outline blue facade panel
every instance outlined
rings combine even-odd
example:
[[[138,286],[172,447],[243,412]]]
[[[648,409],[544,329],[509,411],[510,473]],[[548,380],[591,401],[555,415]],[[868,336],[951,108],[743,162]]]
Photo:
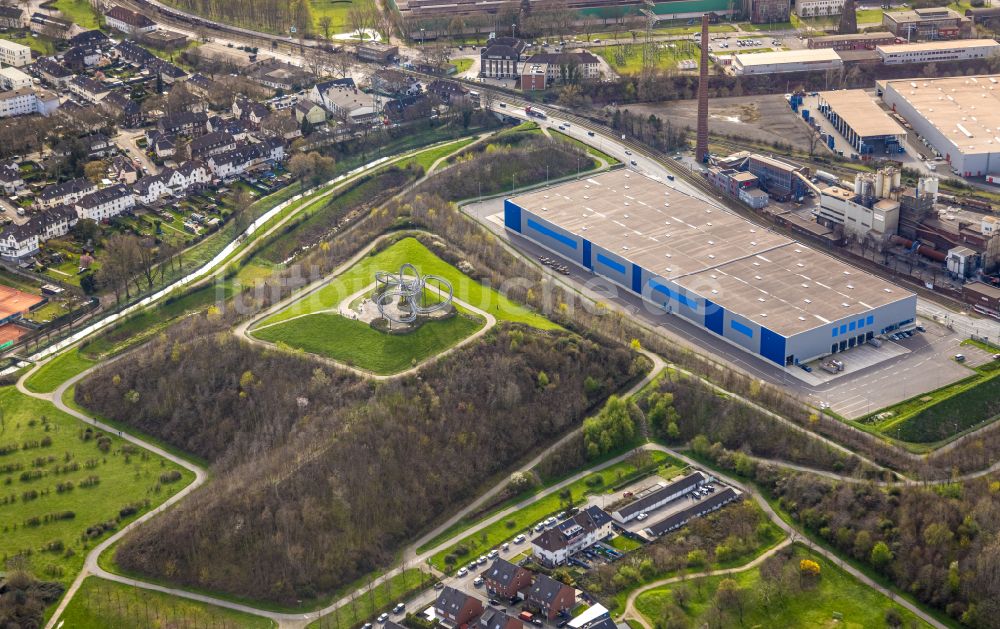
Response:
[[[599,252],[596,257],[597,261],[607,267],[616,271],[621,274],[626,274],[626,266],[623,264]]]
[[[583,239],[583,258],[582,262],[584,267],[588,269],[593,270],[592,258],[592,246],[590,240]]]
[[[519,233],[522,231],[521,219],[521,208],[508,199],[504,201],[504,221],[507,228]]]
[[[785,353],[786,339],[782,336],[766,328],[761,327],[760,354],[766,358],[779,365],[784,366],[785,362]]]
[[[693,310],[697,310],[698,305],[696,301],[661,283],[651,279],[649,283],[652,290],[667,296],[670,299]]]
[[[575,250],[577,247],[577,241],[534,220],[528,218],[527,226],[536,232],[565,246]]]
[[[753,338],[753,329],[750,327],[740,322],[735,320],[731,320],[730,325],[731,329],[749,338]]]
[[[704,324],[707,329],[721,336],[724,336],[724,327],[725,309],[715,304],[709,300],[705,300],[705,313]]]
[[[631,285],[632,291],[638,294],[642,295],[642,275],[643,273],[642,268],[635,264],[632,264],[632,270]]]

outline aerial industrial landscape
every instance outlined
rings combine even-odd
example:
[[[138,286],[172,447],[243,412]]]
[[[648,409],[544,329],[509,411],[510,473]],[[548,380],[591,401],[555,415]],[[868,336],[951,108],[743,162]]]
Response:
[[[0,0],[0,628],[262,627],[336,629],[650,629],[757,627],[1000,628],[1000,40],[1000,10],[984,0],[665,0]]]

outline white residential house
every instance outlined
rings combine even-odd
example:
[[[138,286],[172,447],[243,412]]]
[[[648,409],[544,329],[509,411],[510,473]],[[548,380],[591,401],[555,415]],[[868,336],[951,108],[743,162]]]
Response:
[[[63,236],[68,233],[70,228],[76,224],[78,220],[76,213],[72,208],[65,206],[60,206],[39,213],[33,216],[27,221],[20,225],[6,225],[0,232],[0,258],[15,260],[24,258],[34,254],[39,250],[40,244],[52,238]]]
[[[122,184],[116,184],[93,193],[83,198],[74,205],[79,218],[100,221],[114,217],[135,206],[135,196],[129,188]]]
[[[13,90],[23,88],[30,88],[32,85],[32,80],[30,76],[14,67],[0,68],[0,89],[7,90]]]
[[[30,47],[4,39],[0,39],[0,64],[17,67],[21,67],[31,63],[31,51]]]
[[[14,194],[19,190],[24,188],[26,184],[21,176],[19,165],[15,162],[11,162],[4,164],[0,164],[0,186],[6,194],[10,195]]]
[[[554,566],[564,564],[571,555],[609,536],[613,532],[611,516],[597,506],[591,506],[551,528],[544,531],[531,541],[533,556],[546,565]]]
[[[84,178],[78,178],[59,184],[48,186],[38,195],[37,202],[40,207],[48,209],[61,205],[73,205],[82,198],[97,191],[96,185]]]
[[[39,250],[39,240],[38,235],[35,231],[28,228],[27,224],[21,225],[10,224],[0,228],[0,258],[15,260],[32,255]]]
[[[148,205],[152,204],[170,192],[166,184],[159,175],[148,175],[139,179],[132,187],[136,202]]]

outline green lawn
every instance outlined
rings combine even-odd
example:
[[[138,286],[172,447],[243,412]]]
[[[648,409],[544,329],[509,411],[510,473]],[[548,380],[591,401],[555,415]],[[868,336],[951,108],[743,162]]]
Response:
[[[933,391],[915,396],[892,406],[880,409],[856,420],[856,425],[905,442],[919,444],[931,444],[947,440],[964,431],[995,420],[1000,413],[1000,364],[995,361],[979,366],[971,376]]]
[[[610,45],[590,48],[590,50],[602,57],[618,74],[636,74],[641,71],[643,62],[643,51],[644,45],[640,44]],[[667,42],[656,42],[651,52],[653,66],[657,68],[678,70],[678,62],[685,60],[698,60],[701,50],[690,40],[678,40]]]
[[[431,559],[431,563],[440,570],[450,570],[458,567],[521,533],[531,537],[531,527],[547,517],[566,509],[568,502],[559,496],[566,491],[573,503],[578,503],[588,494],[611,493],[610,488],[635,474],[638,470],[629,458],[593,473],[561,490],[539,499],[529,498],[530,503],[513,513],[462,539],[448,548],[436,553]],[[666,464],[665,473],[671,477],[681,470],[680,464],[664,453],[653,450],[650,454],[650,463]],[[458,524],[424,546],[431,547],[439,544],[455,533],[454,529],[460,526],[465,530],[473,526],[474,522]],[[450,555],[456,560],[450,563],[446,560]]]
[[[8,34],[4,34],[0,39],[4,39],[30,47],[34,51],[43,55],[50,55],[54,53],[55,49],[51,40],[43,37],[30,35],[23,37],[18,37]]]
[[[641,547],[641,543],[631,538],[621,535],[617,535],[609,541],[609,545],[614,548],[626,553],[630,552]]]
[[[476,138],[466,138],[452,142],[424,151],[417,155],[398,162],[399,168],[405,168],[411,164],[416,164],[421,166],[425,172],[439,159],[446,156],[459,151],[473,142]]]
[[[88,0],[55,0],[54,5],[63,15],[67,19],[71,20],[85,29],[97,29],[100,25],[98,14]]]
[[[61,383],[95,365],[95,361],[81,355],[76,347],[48,361],[25,381],[25,385],[31,392],[46,393],[54,391]]]
[[[467,71],[472,67],[473,63],[473,59],[467,57],[463,57],[452,60],[452,62],[456,68],[456,74],[460,74]]]
[[[910,612],[858,581],[824,558],[797,545],[787,568],[797,576],[799,560],[810,559],[819,563],[821,573],[815,581],[801,580],[792,575],[772,598],[770,606],[762,603],[759,595],[761,582],[760,569],[756,568],[733,574],[692,579],[684,584],[655,589],[638,596],[636,608],[649,620],[657,622],[663,618],[665,611],[675,606],[675,598],[671,588],[683,588],[690,598],[679,613],[690,626],[702,626],[714,619],[710,626],[774,627],[789,628],[842,627],[846,629],[865,629],[887,626],[885,615],[889,609],[895,609],[905,626],[924,627],[928,626]],[[738,606],[727,607],[723,604],[720,617],[716,608],[716,592],[722,579],[732,579],[738,584],[744,603],[741,623]]]
[[[25,396],[12,387],[0,388],[0,475],[6,489],[0,497],[0,556],[28,555],[31,571],[41,578],[67,582],[81,569],[87,551],[111,532],[162,502],[193,480],[193,475],[183,468],[129,444],[116,436],[96,431],[44,401]]]
[[[264,629],[277,626],[269,619],[154,591],[136,588],[92,576],[85,579],[80,589],[59,618],[65,626],[75,629],[123,629],[135,627],[237,627],[249,629]]]
[[[328,357],[341,362],[380,374],[390,374],[400,372],[444,351],[479,330],[485,324],[481,316],[461,314],[441,321],[428,321],[409,334],[391,334],[373,329],[369,324],[347,318],[335,313],[314,313],[273,326],[254,331],[253,335],[257,338]]]
[[[337,307],[342,300],[373,282],[375,270],[398,270],[403,263],[410,262],[423,274],[433,274],[443,277],[452,283],[456,297],[482,310],[489,311],[499,320],[523,323],[541,329],[558,329],[557,325],[542,316],[508,299],[493,289],[485,287],[438,257],[415,238],[405,238],[374,255],[367,256],[322,288],[299,300],[260,323],[257,328],[301,315]]]
[[[330,31],[331,35],[341,33],[352,32],[348,15],[352,8],[356,7],[362,10],[369,10],[374,8],[374,0],[310,0],[311,12],[312,12],[315,31],[318,35],[323,36],[324,32],[320,24],[321,19],[325,16],[329,16],[331,20],[331,26]]]
[[[431,574],[415,569],[408,569],[386,580],[377,581],[372,584],[370,590],[348,603],[308,625],[312,629],[342,629],[359,626],[365,622],[373,622],[380,612],[387,611],[396,603],[404,600],[413,594],[429,587],[435,580]]]

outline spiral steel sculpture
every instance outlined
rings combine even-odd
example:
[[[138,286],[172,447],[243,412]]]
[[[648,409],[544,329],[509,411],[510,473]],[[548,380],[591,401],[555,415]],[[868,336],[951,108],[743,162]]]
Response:
[[[442,310],[453,302],[453,287],[446,279],[433,275],[422,276],[412,264],[404,263],[398,273],[378,270],[375,274],[376,282],[376,292],[373,299],[382,317],[395,323],[412,323],[421,315],[426,315]],[[428,282],[436,283],[438,290],[445,289],[447,295],[442,301],[429,305],[424,304],[424,291],[428,286]],[[403,302],[406,307],[400,307],[400,314],[390,313],[386,307],[395,302]]]

